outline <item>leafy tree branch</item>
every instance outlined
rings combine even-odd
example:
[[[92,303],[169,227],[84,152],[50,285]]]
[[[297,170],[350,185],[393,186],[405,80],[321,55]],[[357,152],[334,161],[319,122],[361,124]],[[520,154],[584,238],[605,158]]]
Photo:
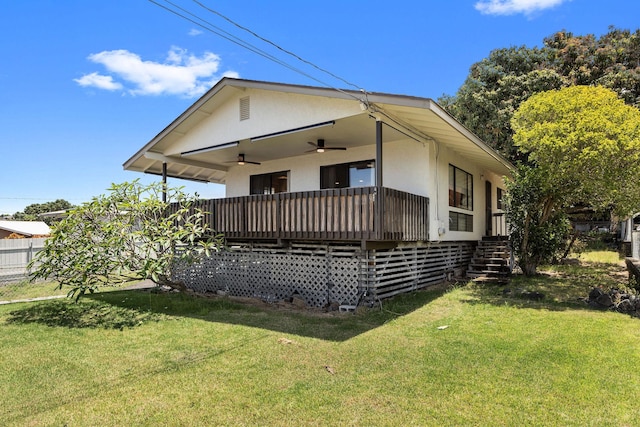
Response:
[[[211,230],[205,220],[206,213],[197,207],[197,200],[184,194],[181,189],[168,189],[167,199],[174,202],[170,204],[161,201],[163,186],[159,183],[143,186],[137,180],[130,183],[114,184],[109,190],[109,194],[96,197],[91,201],[70,211],[67,217],[54,227],[51,237],[45,241],[44,249],[37,254],[30,266],[32,279],[52,279],[58,281],[60,288],[70,286],[69,296],[78,298],[88,292],[94,292],[104,287],[118,286],[148,278],[158,284],[181,290],[185,289],[184,284],[173,280],[171,273],[176,266],[183,263],[191,263],[221,249],[223,245],[222,237]]]

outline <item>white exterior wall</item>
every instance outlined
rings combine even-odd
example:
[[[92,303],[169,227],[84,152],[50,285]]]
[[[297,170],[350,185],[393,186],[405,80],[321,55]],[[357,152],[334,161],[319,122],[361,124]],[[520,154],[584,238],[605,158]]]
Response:
[[[497,212],[496,187],[505,189],[503,178],[493,173],[477,167],[472,161],[462,157],[454,152],[442,147],[438,148],[434,146],[432,151],[434,162],[438,165],[437,172],[430,177],[434,190],[430,198],[431,221],[430,228],[430,239],[440,241],[479,240],[484,236],[486,225],[485,181],[489,180],[492,184],[492,211]],[[450,164],[469,173],[473,176],[473,211],[449,207],[449,168]],[[449,210],[466,214],[473,215],[473,232],[450,231],[449,226]]]
[[[173,145],[164,155],[178,155],[183,152],[255,137],[307,125],[311,123],[319,123],[363,113],[356,102],[331,98],[313,97],[303,95],[272,92],[253,89],[247,90],[238,90],[237,95],[218,106],[208,120],[203,120],[186,134],[181,136],[179,142]],[[250,120],[239,120],[239,100],[248,96],[250,100]]]
[[[452,151],[441,147],[436,159],[437,150],[434,142],[421,143],[410,139],[383,144],[383,186],[422,196],[429,197],[431,222],[429,226],[431,241],[480,240],[485,233],[485,181],[490,181],[492,185],[492,212],[498,212],[496,195],[498,187],[505,189],[503,178],[491,172],[479,168],[470,160],[464,158]],[[364,160],[375,159],[375,145],[371,145],[342,151],[328,151],[266,162],[259,165],[232,166],[227,174],[226,197],[249,196],[249,181],[251,175],[283,171],[289,171],[289,191],[311,191],[320,189],[320,166]],[[473,175],[473,211],[449,207],[449,163]],[[449,210],[473,215],[473,232],[449,230]]]
[[[282,171],[289,171],[289,192],[311,191],[320,189],[320,166],[374,159],[375,155],[375,146],[364,146],[342,151],[327,151],[323,153],[310,153],[306,155],[264,162],[260,165],[254,165],[248,164],[241,166],[236,165],[229,168],[226,185],[226,197],[248,196],[250,187],[250,175],[270,173]]]
[[[245,196],[249,194],[249,187],[250,175],[269,173],[283,171],[289,171],[289,191],[311,191],[320,189],[320,166],[375,159],[375,145],[361,147],[351,148],[346,151],[327,151],[323,153],[311,153],[305,155],[265,162],[260,165],[233,166],[228,171],[226,187],[226,197]],[[423,196],[429,197],[429,146],[409,139],[383,145],[383,185],[387,187]]]
[[[496,213],[497,205],[495,198],[496,188],[505,188],[501,177],[480,168],[472,161],[432,141],[419,142],[408,138],[383,143],[383,186],[430,198],[430,241],[442,241],[479,240],[486,233],[485,180],[492,182],[492,210]],[[183,135],[162,154],[168,156],[179,156],[183,152],[222,144],[308,125],[363,114],[358,104],[350,100],[251,89],[232,91],[223,101],[209,107],[213,112],[209,118],[200,122]],[[320,186],[320,166],[375,159],[376,153],[374,141],[370,145],[350,148],[346,151],[328,151],[324,153],[313,153],[269,161],[262,161],[261,165],[247,164],[243,166],[230,164],[225,180],[227,197],[245,196],[249,194],[250,175],[289,171],[289,192],[318,190]],[[448,204],[449,176],[449,163],[473,175],[474,190],[473,199],[473,211],[450,208]],[[449,210],[473,215],[474,232],[455,232],[449,230]],[[250,120],[239,120],[239,99],[250,97]],[[383,141],[387,127],[383,127]]]
[[[383,144],[383,186],[431,198],[433,193],[429,178],[432,167],[430,156],[430,149],[428,143],[421,143],[411,139],[407,139],[386,144]]]
[[[476,167],[472,161],[468,160],[445,148],[440,148],[436,169],[436,148],[434,142],[422,143],[408,138],[404,140],[383,144],[383,186],[430,198],[430,240],[439,241],[480,240],[485,232],[485,180],[492,182],[492,211],[497,212],[496,188],[505,188],[502,177]],[[289,191],[293,192],[318,190],[320,186],[320,166],[375,159],[375,146],[371,145],[342,151],[330,151],[265,162],[260,165],[231,166],[227,176],[226,197],[245,196],[249,194],[250,175],[284,171],[289,171]],[[449,183],[449,163],[473,175],[474,189],[473,212],[449,207],[448,199]],[[474,216],[474,232],[449,231],[449,209]],[[444,228],[444,233],[438,233],[440,228]]]

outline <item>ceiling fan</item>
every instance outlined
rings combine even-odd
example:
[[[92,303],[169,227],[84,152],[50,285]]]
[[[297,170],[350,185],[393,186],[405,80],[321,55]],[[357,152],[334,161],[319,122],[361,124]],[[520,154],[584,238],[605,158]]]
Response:
[[[239,153],[237,159],[237,164],[239,165],[252,164],[256,165],[260,165],[262,163],[257,162],[249,161],[245,159],[245,154],[243,153]]]
[[[306,151],[308,152],[312,152],[314,151],[320,153],[324,152],[326,150],[343,150],[343,151],[347,149],[346,147],[329,147],[325,146],[325,140],[323,139],[318,139],[316,143],[309,141],[308,144],[313,146],[316,147],[312,150]]]

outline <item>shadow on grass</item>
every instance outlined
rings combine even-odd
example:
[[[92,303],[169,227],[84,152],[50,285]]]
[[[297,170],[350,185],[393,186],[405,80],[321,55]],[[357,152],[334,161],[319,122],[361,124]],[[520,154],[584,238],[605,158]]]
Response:
[[[77,304],[67,299],[30,303],[10,312],[5,321],[10,324],[24,324],[35,323],[54,327],[120,329],[133,328],[148,322],[168,321],[181,317],[185,317],[226,324],[240,325],[333,341],[343,341],[378,327],[394,319],[408,314],[427,305],[447,292],[447,286],[400,295],[384,301],[384,310],[377,308],[360,311],[354,314],[324,313],[318,311],[294,309],[275,304],[241,302],[225,297],[200,297],[188,294],[139,290],[101,292],[81,298]],[[624,267],[602,263],[585,263],[579,266],[555,266],[534,277],[514,276],[508,285],[486,284],[469,284],[463,294],[462,303],[473,304],[488,304],[555,311],[564,310],[594,310],[584,302],[595,285],[607,289],[612,287],[625,288],[627,283],[627,276]]]
[[[441,288],[424,290],[398,296],[384,302],[384,309],[379,307],[351,313],[323,313],[318,311],[285,309],[267,304],[250,304],[235,301],[226,297],[201,297],[188,294],[169,292],[154,292],[142,290],[116,291],[89,295],[81,298],[78,303],[68,299],[43,301],[29,304],[9,312],[6,324],[41,324],[52,327],[118,329],[133,328],[149,322],[170,321],[180,317],[196,318],[205,321],[246,326],[332,341],[343,341],[378,327],[396,318],[410,313],[428,304],[442,295],[447,289]]]
[[[158,321],[163,319],[163,315],[130,307],[122,307],[88,298],[84,298],[78,304],[71,299],[61,299],[32,303],[23,308],[11,311],[6,322],[10,324],[23,324],[36,323],[54,327],[119,329],[130,328],[138,326],[148,321]]]

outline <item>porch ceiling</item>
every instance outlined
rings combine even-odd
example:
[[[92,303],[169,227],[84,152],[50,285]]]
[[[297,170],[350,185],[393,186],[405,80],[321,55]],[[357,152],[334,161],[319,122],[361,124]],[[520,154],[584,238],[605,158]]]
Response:
[[[482,168],[493,171],[500,175],[509,175],[513,167],[510,162],[496,152],[458,122],[434,102],[429,100],[422,105],[377,104],[373,107],[379,107],[382,118],[392,122],[396,121],[401,123],[400,126],[404,126],[425,139],[433,141],[438,147],[446,147],[477,164]]]
[[[324,139],[327,147],[344,147],[348,149],[368,145],[374,145],[376,140],[375,121],[366,111],[361,114],[337,120],[329,125],[260,139],[256,141],[249,139],[239,140],[237,145],[191,153],[187,152],[176,155],[166,156],[157,150],[162,147],[156,146],[135,161],[128,169],[157,174],[162,174],[162,163],[167,162],[167,175],[169,176],[220,183],[224,183],[226,174],[229,168],[237,166],[238,154],[243,153],[247,161],[260,162],[312,154],[314,149],[308,142],[315,142],[319,139]],[[396,130],[389,128],[384,130],[384,143],[392,142],[407,137]],[[237,141],[228,141],[229,145]],[[169,138],[176,137],[170,133]]]
[[[502,175],[508,175],[513,166],[460,124],[432,100],[424,98],[376,93],[367,93],[368,108],[359,114],[334,120],[333,125],[301,130],[291,133],[276,135],[256,141],[245,139],[238,141],[225,141],[229,145],[223,148],[204,147],[200,151],[196,151],[166,155],[174,144],[200,122],[215,113],[218,106],[248,87],[326,97],[344,98],[357,103],[361,93],[350,91],[337,92],[331,89],[229,79],[224,79],[188,109],[123,165],[125,169],[162,175],[162,164],[166,162],[168,176],[219,183],[224,183],[228,169],[237,166],[237,154],[244,153],[247,161],[261,162],[304,155],[314,148],[306,142],[324,139],[327,147],[336,146],[351,148],[375,144],[375,117],[387,124],[383,131],[383,144],[410,136],[425,142],[432,141],[438,147],[446,147],[486,169]]]

